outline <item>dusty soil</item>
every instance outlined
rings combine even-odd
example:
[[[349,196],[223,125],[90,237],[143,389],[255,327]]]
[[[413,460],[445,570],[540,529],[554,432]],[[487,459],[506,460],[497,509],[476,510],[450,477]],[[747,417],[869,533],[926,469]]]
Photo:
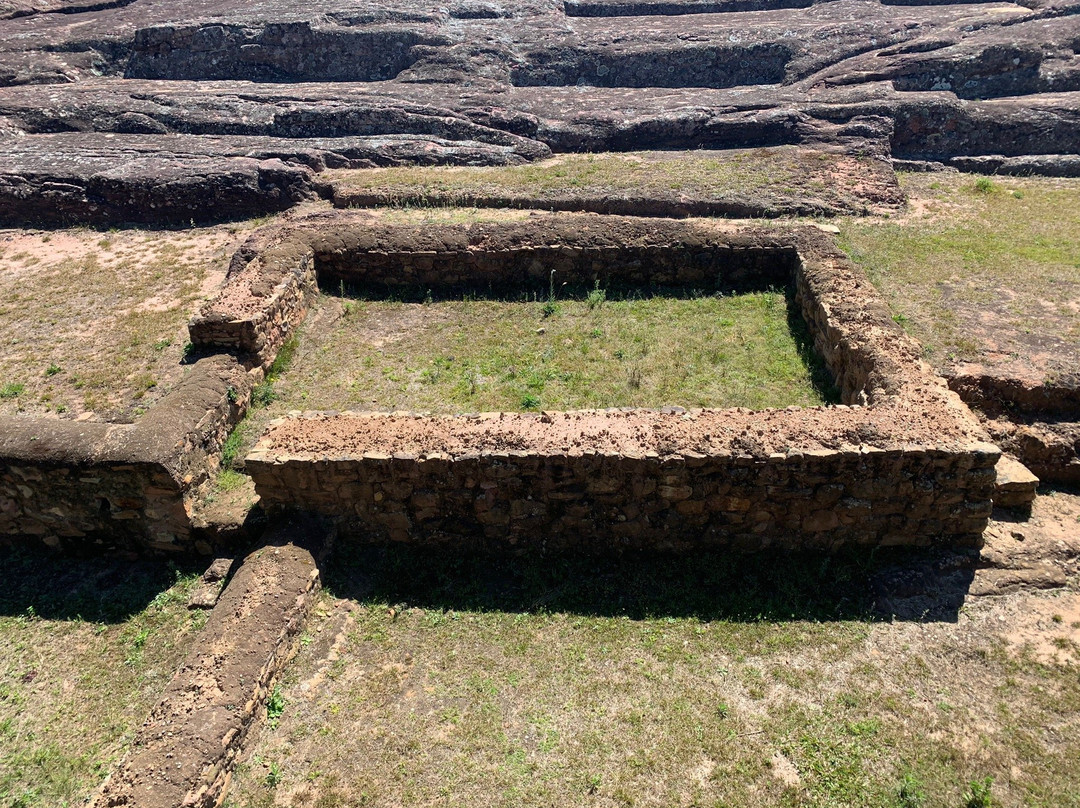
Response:
[[[1019,653],[1029,653],[1039,662],[1058,665],[1077,664],[1077,651],[1080,647],[1080,593],[1067,593],[1055,598],[1031,596],[1015,599],[1015,616],[1005,617],[1009,627],[1002,635],[1009,645]]]
[[[305,457],[375,454],[459,454],[484,451],[525,450],[542,453],[579,453],[587,449],[605,453],[643,456],[651,451],[662,454],[689,449],[703,454],[752,448],[755,452],[784,452],[794,445],[802,449],[838,449],[855,450],[868,442],[882,449],[912,444],[937,445],[945,442],[966,443],[975,439],[943,412],[941,421],[910,409],[848,407],[842,406],[825,408],[792,408],[754,412],[744,409],[726,410],[652,411],[646,410],[557,412],[537,414],[499,412],[457,417],[372,413],[312,414],[303,418],[289,418],[271,424],[255,451]],[[836,417],[842,408],[847,417]]]
[[[45,231],[0,230],[0,413],[105,420],[127,420],[138,416],[170,389],[183,373],[188,318],[220,287],[232,254],[247,235],[251,224],[178,230],[154,231],[127,229],[104,232],[85,229]]]

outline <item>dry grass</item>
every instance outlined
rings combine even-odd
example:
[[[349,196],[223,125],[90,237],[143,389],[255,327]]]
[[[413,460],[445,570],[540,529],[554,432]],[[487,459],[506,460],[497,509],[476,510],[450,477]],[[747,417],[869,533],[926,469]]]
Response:
[[[915,174],[902,176],[902,183],[912,198],[912,212],[898,219],[850,219],[842,222],[842,243],[856,262],[865,267],[891,304],[896,317],[924,344],[929,359],[940,366],[956,359],[992,361],[1029,359],[1046,374],[1076,369],[1080,352],[1080,180]]]
[[[122,753],[173,674],[205,619],[205,613],[189,613],[185,603],[196,575],[174,572],[161,564],[57,559],[53,556],[21,555],[4,551],[5,586],[0,598],[0,806],[72,806],[81,804]]]
[[[233,807],[383,805],[424,806],[865,806],[958,808],[970,804],[972,784],[991,778],[994,806],[1080,806],[1075,760],[1080,759],[1080,683],[1074,668],[1044,664],[1010,653],[1000,636],[1013,599],[987,598],[964,607],[952,623],[881,622],[871,618],[866,561],[840,559],[632,558],[544,563],[460,559],[397,549],[342,552],[327,567],[328,587],[279,696],[280,722],[255,734],[226,804]]]
[[[514,205],[528,199],[530,207],[548,200],[613,198],[662,201],[747,202],[763,209],[787,209],[808,204],[850,210],[862,210],[870,203],[859,183],[870,185],[891,181],[877,162],[867,158],[836,155],[789,146],[770,148],[719,151],[568,154],[524,166],[500,167],[411,167],[330,171],[325,176],[342,199],[362,199],[368,204],[399,206]]]
[[[142,412],[180,377],[187,338],[186,322],[202,300],[212,295],[223,278],[233,251],[247,234],[248,224],[186,230],[150,231],[133,229],[104,232],[82,229],[43,232],[3,231],[0,241],[0,413],[75,417],[84,414],[110,420],[132,418]]]
[[[804,178],[806,166],[794,146],[776,149],[741,150],[720,152],[677,153],[647,152],[594,155],[566,155],[522,166],[502,167],[409,167],[327,172],[327,179],[348,190],[360,190],[411,199],[458,197],[511,195],[538,198],[571,194],[594,195],[631,191],[645,195],[671,196],[674,191],[692,198],[721,198],[725,193],[754,191],[771,186],[795,186]],[[819,162],[827,162],[828,156],[814,155]]]

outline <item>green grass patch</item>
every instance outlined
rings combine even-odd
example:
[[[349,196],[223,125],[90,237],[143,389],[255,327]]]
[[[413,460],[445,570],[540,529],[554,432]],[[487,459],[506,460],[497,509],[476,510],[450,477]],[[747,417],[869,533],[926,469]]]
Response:
[[[621,406],[762,407],[821,404],[832,396],[825,371],[815,360],[805,331],[782,292],[680,297],[613,297],[596,288],[580,298],[518,302],[472,299],[416,303],[364,300],[345,301],[346,312],[328,334],[306,335],[294,368],[280,377],[276,409],[403,409],[444,413],[529,409],[561,410]]]
[[[953,358],[974,359],[986,348],[1028,353],[1041,337],[1075,346],[1080,340],[1080,182],[953,176],[903,175],[902,182],[922,212],[896,220],[849,219],[842,222],[841,243],[854,260],[865,269],[893,307],[895,318],[923,343],[935,363]]]
[[[173,569],[163,563],[65,559],[39,553],[18,553],[7,550],[2,559],[7,578],[0,600],[0,806],[44,807],[81,805],[124,751],[191,644],[206,616],[188,611],[187,598],[198,577],[194,571]]]
[[[232,492],[237,490],[243,486],[247,479],[244,475],[231,468],[223,467],[219,473],[215,481],[215,487],[219,492],[226,493]],[[231,462],[235,458],[229,458]]]
[[[227,493],[240,489],[246,478],[235,470],[239,462],[252,445],[260,429],[259,423],[264,420],[257,412],[266,408],[278,400],[279,394],[276,385],[281,376],[290,366],[295,356],[299,343],[295,333],[284,342],[262,381],[252,389],[249,409],[246,415],[232,430],[222,445],[221,456],[221,470],[214,486],[220,492]]]

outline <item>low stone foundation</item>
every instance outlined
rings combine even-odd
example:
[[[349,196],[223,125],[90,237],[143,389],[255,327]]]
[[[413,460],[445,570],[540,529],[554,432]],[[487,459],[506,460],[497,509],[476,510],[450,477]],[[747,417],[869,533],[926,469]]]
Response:
[[[1038,417],[1075,417],[1080,411],[1080,372],[1049,379],[1014,372],[1012,367],[1000,370],[974,365],[961,365],[945,371],[948,384],[967,404],[990,416],[996,416],[1004,413]]]
[[[721,545],[749,551],[772,547],[825,550],[880,545],[976,545],[990,514],[998,449],[989,444],[926,447],[881,440],[890,447],[796,448],[768,453],[717,448],[713,435],[748,434],[737,421],[754,422],[754,416],[730,417],[724,411],[646,412],[639,411],[548,414],[490,414],[469,421],[471,436],[454,419],[366,414],[309,417],[279,423],[246,462],[264,503],[318,512],[336,518],[350,534],[363,539],[444,543],[455,548],[491,549],[509,546],[549,550],[657,549],[684,550]],[[645,430],[655,441],[612,448],[606,436],[626,430]],[[825,410],[825,419],[870,425],[868,413],[844,409]],[[433,433],[453,445],[449,451],[415,451],[426,442],[410,436]],[[531,437],[549,426],[573,444],[564,450]],[[322,436],[326,452],[292,446],[313,432]],[[770,421],[799,420],[800,413],[781,411],[769,414]],[[489,448],[493,445],[513,445],[515,435],[520,449]],[[356,440],[346,454],[337,448]]]
[[[175,808],[181,806],[208,808],[219,805],[237,757],[250,728],[265,714],[263,706],[284,666],[295,653],[297,640],[320,585],[319,569],[308,545],[318,552],[321,535],[316,525],[286,525],[268,534],[266,545],[247,557],[236,571],[211,614],[197,644],[166,687],[161,699],[134,737],[130,748],[88,803],[95,808]]]
[[[230,270],[229,282],[221,294],[188,324],[192,344],[204,350],[223,350],[243,356],[265,368],[271,364],[279,349],[293,331],[303,320],[316,289],[312,248],[300,242],[290,241],[251,256],[241,249]]]
[[[337,212],[312,216],[259,232],[235,256],[224,289],[189,324],[194,345],[211,356],[198,362],[176,390],[133,425],[8,418],[0,426],[0,536],[74,550],[210,553],[222,549],[192,530],[190,506],[194,488],[213,471],[221,445],[245,409],[250,389],[303,318],[318,281],[379,291],[480,289],[520,295],[546,293],[552,285],[740,290],[791,285],[814,342],[841,391],[843,406],[761,411],[623,410],[585,413],[501,414],[447,418],[353,414],[292,417],[271,426],[246,465],[268,512],[313,511],[363,539],[571,549],[614,547],[684,548],[721,544],[743,549],[901,544],[976,544],[990,514],[998,450],[959,399],[921,359],[919,347],[893,322],[877,291],[817,228],[741,228],[713,222],[626,219],[591,215],[537,216],[519,222],[415,227],[385,225],[368,216]]]
[[[35,539],[68,552],[181,553],[211,554],[216,548],[192,535],[189,498],[193,488],[207,478],[227,435],[244,411],[250,386],[249,373],[230,356],[216,356],[199,361],[173,391],[133,425],[9,417],[0,419],[0,541]]]
[[[892,320],[877,292],[819,229],[726,230],[691,222],[635,222],[614,217],[550,217],[522,223],[414,228],[382,226],[319,228],[290,237],[311,247],[319,280],[382,287],[527,289],[556,277],[573,284],[699,285],[709,289],[794,284],[800,311],[843,396],[844,406],[754,412],[675,409],[437,417],[408,414],[300,414],[274,423],[245,462],[267,509],[312,511],[335,520],[345,532],[364,540],[432,542],[463,546],[590,550],[627,547],[681,549],[721,545],[744,549],[775,547],[827,549],[883,545],[977,545],[991,510],[998,451],[958,399],[920,358],[918,347]]]

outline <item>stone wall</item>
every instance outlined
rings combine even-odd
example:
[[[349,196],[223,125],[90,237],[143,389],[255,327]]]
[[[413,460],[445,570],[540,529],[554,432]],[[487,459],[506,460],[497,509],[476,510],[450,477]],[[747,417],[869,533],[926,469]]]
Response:
[[[1000,371],[975,365],[961,365],[945,370],[949,386],[968,404],[991,416],[1005,414],[1049,418],[1055,417],[1070,418],[1080,411],[1080,372],[1060,375],[1054,378],[1036,376],[1023,368],[1017,371],[1010,367]]]
[[[357,457],[274,456],[255,452],[246,462],[264,504],[313,511],[336,518],[347,532],[364,540],[423,541],[474,549],[608,550],[614,548],[685,550],[717,546],[756,550],[772,547],[831,550],[861,546],[924,545],[972,546],[978,544],[990,512],[998,450],[988,443],[959,449],[920,447],[881,449],[869,446],[774,453],[764,457],[727,452],[705,455],[680,448],[669,454],[542,453],[525,450],[468,452],[455,455],[367,452]]]
[[[108,550],[135,553],[145,548],[166,549],[184,546],[190,533],[181,484],[160,464],[140,462],[129,454],[112,460],[109,453],[92,453],[76,462],[71,457],[17,457],[11,440],[24,435],[7,433],[0,462],[0,541],[38,539],[47,546],[73,552]],[[129,431],[116,426],[121,442]]]
[[[272,363],[279,349],[303,320],[316,289],[312,249],[298,240],[294,240],[273,247],[246,262],[235,272],[230,271],[229,280],[223,292],[189,322],[189,332],[193,346],[204,351],[226,351],[238,354],[266,369]]]
[[[949,395],[920,356],[919,348],[891,318],[887,305],[864,275],[853,270],[847,259],[830,240],[819,234],[809,233],[804,238],[804,248],[792,277],[801,314],[813,339],[816,352],[822,357],[831,374],[844,402],[851,404],[883,404],[917,392],[921,387],[934,401],[934,406],[960,410],[958,399]]]
[[[321,538],[317,525],[286,525],[268,532],[265,546],[248,556],[235,572],[210,615],[199,642],[182,663],[144,724],[134,733],[128,750],[93,796],[84,803],[94,808],[133,806],[140,808],[212,808],[221,804],[231,773],[248,733],[266,713],[263,706],[283,668],[295,652],[301,630],[320,585],[319,572],[310,551],[287,541],[291,539],[315,546]]]
[[[998,451],[959,400],[920,358],[919,347],[893,322],[881,297],[824,233],[813,228],[728,231],[687,223],[551,217],[547,221],[418,229],[375,226],[322,230],[309,238],[319,279],[379,286],[545,288],[551,271],[565,282],[750,288],[793,283],[807,325],[847,404],[837,407],[761,411],[626,411],[437,417],[365,414],[295,416],[273,424],[245,463],[270,511],[307,510],[333,518],[348,532],[365,539],[561,549],[636,547],[684,549],[700,546],[837,548],[899,544],[977,545],[990,513]]]
[[[210,553],[217,550],[191,530],[190,498],[193,488],[206,479],[214,467],[223,441],[243,413],[250,387],[250,375],[229,356],[217,356],[199,361],[178,386],[135,424],[115,424],[12,417],[0,419],[0,542],[34,540],[69,552],[178,553]]]
[[[618,217],[573,216],[546,222],[479,223],[468,227],[433,226],[405,235],[402,228],[372,226],[322,233],[311,240],[319,282],[334,288],[339,282],[361,286],[367,292],[403,287],[444,290],[478,290],[502,293],[547,295],[551,284],[591,288],[596,282],[605,287],[694,287],[705,290],[756,289],[787,286],[797,254],[791,246],[764,238],[750,240],[687,227],[671,222],[639,222]]]
[[[945,371],[950,388],[982,416],[984,425],[994,441],[1023,464],[1043,482],[1076,486],[1080,480],[1080,373],[1058,374],[1050,379],[1019,363],[994,368],[962,363]]]

